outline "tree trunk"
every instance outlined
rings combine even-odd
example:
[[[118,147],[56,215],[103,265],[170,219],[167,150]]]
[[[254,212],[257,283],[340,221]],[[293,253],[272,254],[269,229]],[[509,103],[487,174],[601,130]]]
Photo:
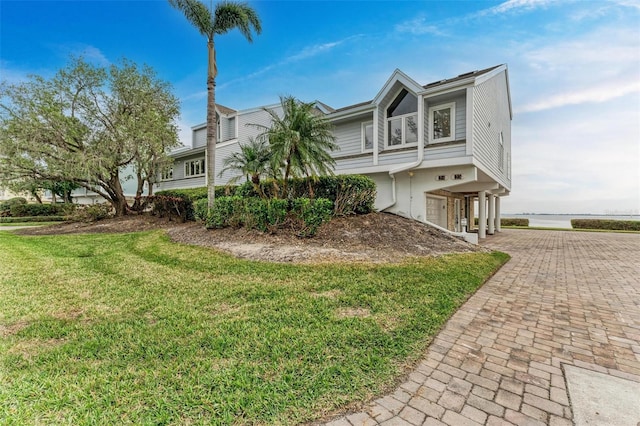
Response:
[[[137,172],[137,183],[136,194],[135,198],[134,203],[131,208],[134,211],[142,211],[144,207],[145,203],[142,202],[142,196],[144,188],[144,180],[140,172]]]
[[[207,125],[206,136],[207,140],[206,159],[207,176],[208,198],[208,208],[212,210],[215,200],[215,164],[217,137],[217,120],[215,108],[215,77],[216,71],[214,42],[213,37],[209,39],[207,46],[208,48],[208,56],[207,97]]]
[[[123,192],[123,190],[119,178],[119,174],[115,173],[110,176],[109,184],[111,195],[112,195],[109,200],[113,207],[115,211],[115,216],[117,217],[127,215],[128,211],[128,204]]]
[[[42,202],[41,198],[37,192],[38,191],[34,191],[33,190],[32,195],[36,200],[38,204],[42,204]]]

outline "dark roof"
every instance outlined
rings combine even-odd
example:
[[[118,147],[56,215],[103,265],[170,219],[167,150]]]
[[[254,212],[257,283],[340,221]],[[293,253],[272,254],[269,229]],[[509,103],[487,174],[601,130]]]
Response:
[[[346,110],[351,109],[362,106],[366,105],[371,104],[372,100],[368,100],[370,101],[363,102],[348,106],[336,109],[334,112],[340,112]]]
[[[502,65],[497,65],[482,70],[478,70],[464,73],[452,78],[441,80],[422,86],[424,88],[431,88],[471,77],[476,77],[487,73],[501,66]],[[336,109],[334,112],[339,112],[347,110],[352,109],[366,105],[371,104],[373,100],[368,101],[359,103]]]
[[[464,73],[452,78],[436,81],[423,86],[423,88],[430,88],[449,83],[464,79],[471,77],[476,77],[487,73],[501,66],[502,65],[497,65],[492,67],[481,70],[472,71],[470,72]]]
[[[237,111],[219,104],[216,104],[216,109],[220,111],[222,113],[226,115],[232,114],[237,112]]]

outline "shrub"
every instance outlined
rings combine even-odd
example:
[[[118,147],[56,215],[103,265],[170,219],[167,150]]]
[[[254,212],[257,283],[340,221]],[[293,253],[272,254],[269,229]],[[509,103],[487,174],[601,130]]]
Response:
[[[194,202],[194,216],[196,220],[202,221],[206,221],[208,213],[208,202],[207,198],[203,198],[205,199],[200,199]]]
[[[175,216],[179,217],[182,221],[193,220],[197,218],[199,214],[203,221],[206,216],[206,207],[203,211],[202,203],[200,206],[201,211],[196,213],[194,204],[200,200],[207,200],[208,195],[206,187],[199,187],[195,188],[158,191],[155,195],[148,198],[152,205],[152,214],[162,217],[169,217],[169,219]],[[233,186],[215,186],[216,198],[234,195],[237,187]]]
[[[229,226],[236,227],[240,227],[244,222],[244,202],[243,198],[236,196],[223,196],[215,199],[214,207],[209,211],[206,217],[205,225],[208,229],[215,228],[221,228]]]
[[[10,223],[43,222],[52,222],[63,221],[67,220],[67,216],[28,216],[26,217],[0,217],[0,223]]]
[[[527,218],[501,218],[500,222],[501,226],[507,226],[528,227],[529,225],[529,219]],[[474,218],[474,222],[476,226],[479,224],[478,218]]]
[[[0,202],[0,217],[4,217],[11,216],[11,208],[15,206],[27,204],[27,200],[22,197],[16,197]]]
[[[298,198],[293,201],[292,211],[302,223],[302,225],[298,231],[298,235],[304,237],[309,237],[315,235],[319,227],[325,222],[329,221],[333,215],[333,201],[323,198],[312,200],[308,198]]]
[[[10,215],[14,217],[41,216],[50,216],[59,215],[63,213],[63,209],[62,205],[50,204],[26,204],[18,203],[12,205],[10,209]]]
[[[524,227],[528,227],[529,225],[529,219],[527,218],[501,218],[501,226],[505,226]]]
[[[80,205],[76,208],[74,213],[69,218],[74,221],[89,222],[99,221],[100,220],[105,219],[111,216],[113,209],[111,205],[106,203],[101,204]]]
[[[283,198],[291,200],[298,198],[326,198],[334,203],[334,215],[338,216],[354,214],[366,214],[374,211],[376,192],[375,182],[368,177],[359,175],[340,175],[336,176],[324,176],[299,179],[293,178],[289,180],[287,194]],[[283,186],[283,182],[271,179],[260,182],[261,190],[267,198],[274,198],[279,195],[280,190]],[[243,197],[259,197],[252,184],[248,182],[238,187],[236,194]]]
[[[639,231],[640,231],[640,221],[626,220],[595,219],[571,219],[572,228],[577,229],[587,229],[610,230]]]

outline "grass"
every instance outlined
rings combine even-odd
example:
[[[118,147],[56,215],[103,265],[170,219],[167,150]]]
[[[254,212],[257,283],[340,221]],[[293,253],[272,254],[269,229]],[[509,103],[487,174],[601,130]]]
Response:
[[[511,229],[539,230],[559,231],[582,232],[592,232],[615,233],[619,233],[640,234],[640,231],[620,230],[594,229],[584,229],[580,228],[576,229],[572,228],[563,228],[549,227],[513,226],[502,226],[502,228]]]
[[[5,226],[12,226],[10,227],[17,226],[42,226],[54,224],[58,224],[61,222],[57,221],[53,222],[52,221],[48,221],[46,222],[17,222],[13,223],[9,222],[5,223],[6,222],[0,222],[0,229],[1,231],[1,227]]]
[[[290,424],[312,420],[356,401],[369,399],[392,385],[405,368],[421,357],[430,339],[454,311],[509,257],[502,253],[474,253],[413,260],[393,265],[344,264],[301,266],[242,261],[209,249],[172,244],[162,232],[109,235],[85,235],[26,237],[0,231],[0,424]]]

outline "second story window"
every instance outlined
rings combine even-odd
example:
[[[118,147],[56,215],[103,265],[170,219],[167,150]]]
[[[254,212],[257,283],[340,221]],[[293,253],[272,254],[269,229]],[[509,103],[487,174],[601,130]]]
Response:
[[[499,170],[503,171],[504,167],[504,145],[503,132],[500,132],[499,139],[499,158],[498,160]]]
[[[417,98],[404,88],[398,95],[387,110],[387,146],[394,147],[417,143],[418,139],[417,104]]]
[[[200,176],[205,174],[205,159],[198,159],[196,160],[185,161],[185,177],[189,177]]]
[[[373,150],[373,122],[362,123],[362,152],[369,152]]]
[[[429,142],[433,143],[453,141],[455,140],[455,102],[450,103],[429,108],[429,119],[430,135]]]

